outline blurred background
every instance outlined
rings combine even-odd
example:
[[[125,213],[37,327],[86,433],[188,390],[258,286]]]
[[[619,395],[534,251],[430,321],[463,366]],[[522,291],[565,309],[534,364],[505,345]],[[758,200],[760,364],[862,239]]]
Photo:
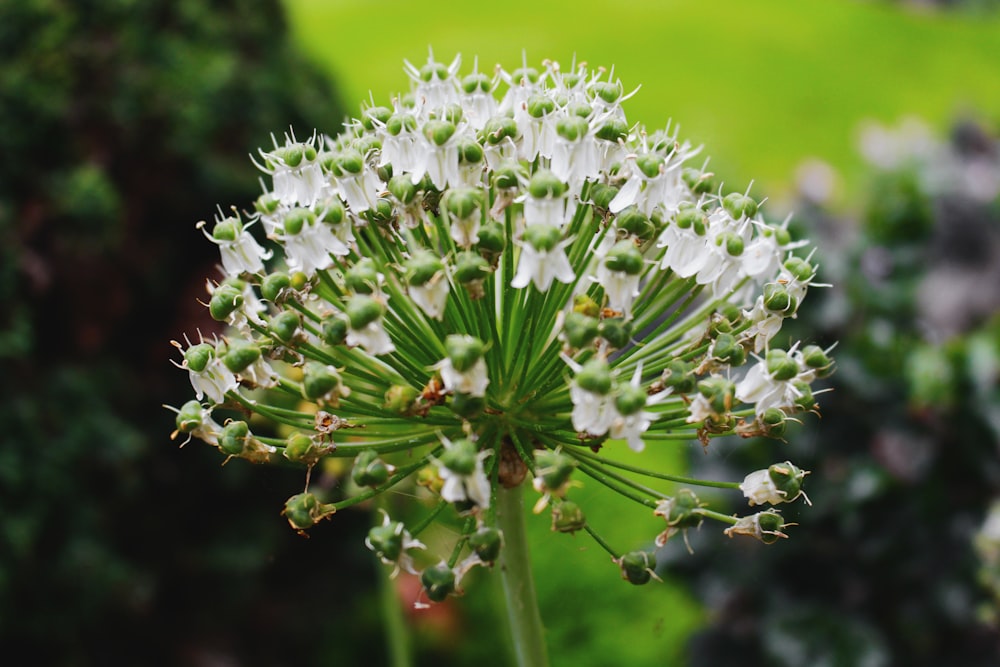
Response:
[[[0,656],[30,655],[36,665],[256,665],[386,664],[378,607],[379,573],[362,542],[373,517],[346,511],[302,539],[279,514],[284,500],[301,487],[301,472],[222,462],[217,452],[198,443],[179,449],[165,404],[179,405],[191,394],[186,376],[171,367],[170,339],[215,326],[197,302],[218,258],[194,224],[231,205],[247,206],[260,190],[249,155],[286,131],[332,133],[371,96],[380,104],[408,87],[401,63],[464,56],[463,70],[555,60],[613,67],[627,89],[643,87],[625,106],[630,120],[656,129],[671,120],[706,153],[729,190],[751,189],[775,220],[793,211],[795,231],[820,246],[821,278],[836,287],[812,292],[797,336],[836,348],[834,391],[821,397],[822,419],[811,419],[782,443],[715,441],[705,454],[697,443],[664,455],[677,467],[730,480],[786,457],[812,472],[807,488],[814,506],[789,510],[793,538],[765,548],[706,531],[691,534],[694,555],[672,542],[659,554],[664,584],[635,589],[619,579],[605,553],[584,538],[550,534],[542,517],[530,525],[537,582],[554,665],[712,665],[845,666],[1000,665],[1000,510],[990,511],[1000,492],[1000,10],[997,2],[718,1],[535,3],[513,0],[497,5],[347,0],[5,0],[0,3],[0,631]],[[477,572],[463,598],[406,617],[414,633],[415,665],[495,664],[504,644],[491,576]],[[646,547],[661,527],[587,487],[578,500],[615,543]]]

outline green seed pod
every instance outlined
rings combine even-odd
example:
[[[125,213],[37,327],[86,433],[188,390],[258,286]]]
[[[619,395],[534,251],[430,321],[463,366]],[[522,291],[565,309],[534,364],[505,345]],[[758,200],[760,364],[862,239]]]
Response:
[[[555,226],[543,223],[536,223],[527,225],[523,233],[523,238],[526,243],[530,245],[536,250],[542,252],[549,252],[556,248],[556,247],[562,239],[562,232]]]
[[[360,487],[378,487],[385,483],[390,475],[390,467],[380,459],[378,453],[373,449],[364,449],[355,458],[352,474],[352,480]]]
[[[457,334],[446,336],[444,343],[447,356],[456,371],[465,372],[471,369],[483,356],[485,347],[482,341],[472,336]]]
[[[769,283],[764,286],[763,295],[763,301],[765,308],[771,312],[787,316],[793,314],[797,308],[798,302],[789,292],[786,286],[779,283]]]
[[[799,394],[795,400],[796,406],[805,411],[812,411],[814,412],[818,410],[818,404],[815,399],[812,390],[808,383],[800,381],[796,381],[791,384]]]
[[[655,227],[648,217],[644,214],[635,206],[631,206],[618,214],[616,219],[616,223],[618,227],[637,237],[641,240],[646,240],[652,237],[656,231]]]
[[[280,205],[280,199],[271,193],[264,193],[255,200],[254,207],[257,212],[263,215],[269,215],[275,213],[278,209]]]
[[[632,241],[628,240],[624,240],[619,242],[609,250],[605,260],[605,264],[610,271],[622,272],[628,275],[638,275],[642,270],[644,265],[641,253],[637,249]]]
[[[766,358],[766,363],[768,372],[774,380],[785,381],[790,380],[798,375],[799,369],[798,364],[783,350],[776,349],[768,351]]]
[[[483,280],[488,275],[490,271],[489,263],[478,253],[471,251],[462,251],[456,255],[453,275],[456,281],[461,284],[465,284]]]
[[[392,110],[383,106],[376,106],[364,110],[362,113],[362,124],[365,129],[371,131],[375,129],[377,125],[384,125],[393,114]]]
[[[778,541],[781,537],[781,530],[786,525],[778,512],[774,511],[767,511],[757,514],[757,522],[761,531],[760,540],[766,544],[772,544]]]
[[[176,416],[175,423],[177,430],[182,433],[190,433],[201,427],[203,423],[203,407],[198,401],[193,399],[188,401],[181,407]]]
[[[742,238],[736,234],[731,232],[726,232],[716,237],[716,244],[720,246],[724,246],[728,255],[735,257],[742,255],[744,248],[744,243]]]
[[[261,294],[264,299],[273,303],[278,302],[285,291],[290,288],[291,281],[287,273],[278,271],[264,277],[261,287]]]
[[[459,160],[461,164],[470,165],[474,165],[483,162],[484,158],[484,152],[481,146],[476,141],[467,140],[460,143],[458,147]]]
[[[270,320],[268,326],[268,330],[277,340],[286,345],[292,342],[296,335],[301,324],[301,319],[298,313],[290,310],[286,310],[274,315]]]
[[[455,125],[447,121],[441,120],[429,120],[424,125],[423,130],[425,137],[437,146],[443,146],[454,134],[456,130]]]
[[[616,143],[622,140],[626,140],[629,132],[629,127],[622,119],[614,118],[609,120],[596,130],[596,134],[597,138]]]
[[[346,314],[350,323],[350,329],[359,330],[377,320],[383,315],[385,307],[382,303],[371,297],[363,295],[355,295],[348,300],[346,307]]]
[[[713,174],[709,173],[704,173],[699,170],[690,167],[682,169],[682,177],[686,184],[693,194],[705,194],[714,190]]]
[[[287,438],[283,454],[285,458],[291,461],[299,463],[308,463],[311,455],[313,454],[315,447],[311,438],[303,433],[294,433]]]
[[[735,384],[731,381],[722,377],[711,377],[697,382],[697,388],[699,392],[704,398],[708,399],[711,410],[718,415],[722,415],[729,412],[733,404],[735,389]]]
[[[686,229],[693,228],[697,233],[700,228],[704,234],[704,229],[707,223],[704,213],[696,208],[684,208],[679,210],[674,220],[675,224],[682,229]]]
[[[219,441],[219,445],[222,451],[232,456],[240,456],[246,448],[250,433],[248,424],[244,421],[232,421],[224,426]]]
[[[462,438],[452,442],[450,447],[446,448],[439,458],[441,464],[449,470],[460,476],[471,476],[475,471],[479,449],[475,442],[467,438]]]
[[[550,171],[543,169],[539,169],[534,174],[529,181],[528,190],[531,196],[539,199],[547,197],[557,198],[562,196],[565,192],[567,187],[557,176]]]
[[[629,384],[619,386],[615,400],[615,406],[619,413],[624,416],[632,415],[637,413],[645,407],[647,402],[647,392],[640,387]]]
[[[209,310],[211,317],[217,321],[226,321],[230,315],[242,307],[244,300],[242,292],[231,285],[223,284],[214,290],[209,303]]]
[[[534,94],[529,97],[526,103],[527,110],[530,116],[534,118],[541,118],[549,114],[555,110],[555,102],[548,96],[544,94]]]
[[[823,349],[815,345],[809,345],[804,348],[801,353],[803,361],[807,367],[816,371],[816,376],[822,378],[827,377],[832,373],[834,364],[833,360],[829,357]]]
[[[656,561],[655,554],[647,551],[633,551],[627,553],[622,556],[619,562],[624,579],[635,585],[643,585],[649,582],[653,576],[652,573],[656,566]]]
[[[573,115],[559,119],[556,125],[556,130],[558,134],[566,140],[574,142],[585,138],[590,129],[587,120],[583,117]]]
[[[579,505],[571,501],[564,500],[553,505],[552,510],[552,529],[554,532],[569,533],[571,534],[586,527],[586,519],[582,509]]]
[[[601,183],[594,183],[591,189],[591,199],[596,207],[606,212],[609,207],[611,202],[619,192],[619,188],[609,185]],[[618,213],[618,226],[623,226],[621,219],[625,212]],[[628,210],[632,210],[635,208],[631,206]]]
[[[534,451],[534,458],[536,466],[536,475],[541,481],[543,488],[548,492],[559,495],[567,484],[576,466],[576,461],[569,457],[553,450],[544,449]]]
[[[471,534],[468,539],[469,546],[482,562],[487,563],[493,563],[498,558],[502,545],[502,536],[499,530],[488,526],[480,526],[476,532]]]
[[[485,399],[481,397],[460,392],[456,392],[452,397],[448,407],[458,416],[466,420],[472,420],[483,414],[486,406]]]
[[[774,438],[781,438],[785,433],[787,429],[787,418],[784,412],[777,408],[769,408],[759,418],[763,435]]]
[[[382,224],[390,222],[395,219],[394,212],[394,208],[392,203],[388,198],[381,197],[376,200],[374,207],[364,211],[363,215],[368,222],[375,224]]]
[[[394,176],[389,180],[387,188],[392,195],[400,202],[405,205],[412,203],[416,198],[419,192],[419,186],[413,183],[409,174],[399,174]]]
[[[480,228],[478,236],[477,248],[484,253],[497,254],[503,252],[506,246],[506,234],[503,224],[496,221],[491,221]]]
[[[579,349],[584,347],[592,342],[599,335],[599,322],[596,318],[574,311],[567,314],[564,321],[564,327],[563,331],[567,343],[571,348]]]
[[[242,232],[243,228],[239,219],[234,217],[228,217],[216,223],[213,229],[212,235],[215,240],[220,241],[235,241]]]
[[[382,144],[378,137],[373,135],[364,135],[357,138],[350,143],[351,148],[359,153],[367,159],[374,153],[382,148]]]
[[[398,136],[402,131],[412,132],[416,130],[417,126],[415,118],[409,114],[395,114],[386,121],[386,130],[393,136]]]
[[[251,342],[239,340],[233,340],[229,342],[228,349],[222,357],[223,364],[232,372],[237,373],[244,370],[261,358],[261,352],[260,347]]]
[[[694,492],[686,488],[678,489],[677,494],[670,499],[669,510],[665,518],[669,526],[679,529],[696,528],[702,524],[703,516],[696,511],[703,505]]]
[[[472,73],[463,78],[461,84],[463,91],[467,94],[471,94],[477,92],[489,93],[492,89],[492,81],[487,75],[480,73]]]
[[[451,594],[455,592],[456,584],[456,578],[454,573],[445,562],[441,564],[427,568],[421,573],[421,582],[428,599],[434,602],[442,602]]]
[[[575,377],[574,381],[580,388],[592,393],[603,395],[609,394],[612,388],[613,382],[608,364],[602,359],[594,358],[585,363]]]
[[[371,528],[368,534],[367,543],[377,557],[386,561],[393,562],[398,561],[403,554],[404,534],[404,525],[400,522],[389,522],[389,523]]]
[[[464,111],[462,105],[457,103],[453,103],[445,106],[438,112],[436,114],[432,114],[432,117],[436,115],[440,119],[457,126],[462,120],[464,116]]]
[[[324,512],[317,498],[312,493],[302,493],[289,498],[286,502],[283,513],[291,526],[297,531],[305,531],[333,512]]]
[[[794,278],[800,282],[807,283],[815,276],[815,269],[805,260],[794,256],[788,258],[784,263],[784,267]]]
[[[349,149],[340,153],[335,159],[335,164],[338,169],[344,173],[349,174],[360,174],[363,170],[365,162],[362,154],[355,150]]]
[[[324,317],[321,323],[321,336],[324,342],[331,346],[336,346],[344,343],[349,329],[349,320],[343,316],[338,314],[329,314]]]
[[[620,317],[613,317],[602,320],[600,326],[600,336],[608,342],[609,346],[616,349],[620,349],[626,347],[631,340],[632,328],[632,323]]]
[[[589,87],[589,91],[594,98],[598,97],[610,104],[616,102],[622,96],[623,92],[620,83],[599,81],[594,83]]]
[[[735,219],[740,219],[744,217],[751,218],[755,216],[758,210],[758,203],[748,196],[743,194],[734,192],[729,194],[724,197],[722,203],[725,210]]]
[[[305,366],[303,373],[302,386],[302,393],[305,398],[313,401],[325,397],[332,392],[336,392],[342,384],[341,378],[335,369],[319,362],[308,362]]]
[[[290,275],[290,287],[294,290],[299,291],[305,288],[309,283],[309,278],[303,271],[296,271]]]
[[[187,368],[196,373],[201,373],[206,369],[210,361],[214,358],[215,354],[214,348],[210,345],[206,343],[201,343],[190,347],[184,352],[184,357]]]
[[[479,215],[483,207],[483,194],[481,190],[477,188],[463,188],[451,188],[445,196],[445,205],[449,213],[453,216],[459,219],[467,219],[475,215]]]
[[[720,333],[716,338],[712,348],[712,355],[715,359],[734,367],[742,365],[746,360],[746,352],[733,335],[728,333]]]
[[[798,498],[802,493],[802,487],[804,479],[808,472],[801,469],[796,466],[789,461],[771,465],[768,469],[768,474],[772,482],[777,490],[783,493],[786,502],[791,502]]]
[[[404,263],[407,284],[411,286],[420,286],[424,285],[441,272],[444,271],[444,264],[437,256],[427,251],[420,250],[416,252],[411,258]]]
[[[375,288],[379,284],[378,275],[378,271],[373,260],[365,256],[345,273],[345,285],[356,294],[360,294],[365,295],[372,294]]]
[[[481,141],[493,145],[499,144],[503,139],[508,137],[515,140],[518,135],[518,129],[515,121],[511,118],[504,116],[497,116],[488,120],[480,134]]]
[[[673,393],[678,394],[687,394],[693,392],[696,386],[696,377],[694,373],[694,367],[693,363],[684,361],[679,359],[675,359],[667,363],[667,364],[661,376],[661,381],[665,386],[673,389]]]
[[[653,178],[659,175],[665,164],[665,159],[660,155],[653,153],[640,155],[636,159],[636,165],[647,178]]]

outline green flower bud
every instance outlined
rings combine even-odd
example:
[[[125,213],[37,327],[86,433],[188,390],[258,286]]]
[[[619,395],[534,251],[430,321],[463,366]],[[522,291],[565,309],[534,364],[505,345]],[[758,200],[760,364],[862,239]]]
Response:
[[[420,78],[425,82],[429,82],[435,79],[443,81],[447,80],[450,76],[447,66],[441,63],[430,62],[421,67],[419,74]]]
[[[338,314],[329,314],[324,317],[320,325],[322,339],[327,345],[336,346],[344,343],[349,329],[349,320],[343,316]]]
[[[796,381],[791,384],[799,394],[794,401],[797,407],[805,411],[809,411],[813,412],[818,411],[818,404],[815,399],[812,390],[808,383],[800,381]]]
[[[301,324],[301,319],[298,313],[290,310],[286,310],[279,313],[272,317],[268,325],[268,330],[277,340],[286,345],[292,342]]]
[[[609,250],[605,260],[605,264],[610,271],[622,272],[628,275],[638,275],[643,269],[643,261],[642,256],[631,240],[625,240],[619,242]]]
[[[787,418],[784,412],[777,408],[769,408],[759,418],[762,427],[763,435],[774,438],[781,438],[787,430]]]
[[[294,290],[298,291],[304,289],[309,283],[309,278],[303,271],[296,271],[290,275],[290,287]]]
[[[541,223],[527,225],[523,233],[523,237],[524,241],[538,251],[543,252],[549,252],[556,248],[556,247],[562,239],[562,233],[558,228],[552,225]]]
[[[449,595],[455,592],[456,586],[456,578],[454,573],[446,563],[427,568],[421,573],[421,582],[428,599],[434,602],[441,602],[446,599]]]
[[[541,118],[555,110],[555,102],[548,96],[540,93],[529,96],[526,104],[529,115],[535,118]]]
[[[602,319],[600,326],[600,336],[607,341],[610,347],[618,349],[626,347],[629,343],[631,339],[632,329],[632,323],[620,317]]]
[[[484,398],[460,392],[456,392],[452,397],[448,407],[458,416],[466,420],[472,420],[478,417],[484,412],[486,405]]]
[[[333,225],[341,224],[344,220],[346,215],[346,210],[343,203],[338,199],[334,198],[326,201],[319,210],[322,222]]]
[[[586,119],[579,116],[569,116],[557,120],[556,129],[558,135],[569,141],[574,142],[585,138],[590,128]]]
[[[489,264],[482,256],[475,252],[471,251],[462,251],[456,255],[453,275],[456,281],[461,284],[465,284],[483,280],[489,274],[490,270]]]
[[[621,119],[617,118],[613,118],[604,123],[596,132],[596,136],[600,139],[616,143],[622,140],[627,139],[629,131],[628,125]]]
[[[184,353],[185,364],[188,369],[196,373],[201,373],[206,369],[210,361],[214,358],[215,354],[214,348],[205,342],[189,347]]]
[[[356,294],[370,295],[379,283],[378,276],[378,271],[373,260],[366,257],[359,261],[345,273],[345,285]]]
[[[649,582],[653,576],[653,572],[656,566],[656,559],[654,553],[645,551],[632,551],[623,555],[618,562],[622,572],[622,578],[635,585],[643,585]]]
[[[491,221],[480,228],[478,236],[477,248],[482,252],[494,254],[502,253],[506,246],[506,233],[503,225],[496,221]]]
[[[586,519],[582,509],[577,503],[571,501],[563,500],[552,506],[552,529],[554,532],[569,533],[571,534],[586,527]]]
[[[627,384],[619,387],[618,392],[615,398],[615,406],[619,413],[625,416],[636,414],[646,406],[647,400],[647,392],[640,387]]]
[[[277,302],[281,297],[285,290],[290,287],[291,281],[287,273],[281,272],[275,272],[264,277],[261,287],[261,294],[264,299],[273,303]]]
[[[775,349],[768,351],[766,358],[767,369],[772,378],[779,381],[785,381],[790,380],[798,375],[799,369],[798,364],[783,350]]]
[[[226,321],[230,315],[239,309],[244,304],[244,298],[242,292],[231,285],[226,284],[222,284],[214,290],[209,303],[209,310],[211,317],[217,321]]]
[[[352,480],[360,487],[379,487],[387,481],[391,473],[390,466],[380,459],[378,453],[373,449],[364,449],[355,458],[352,474]]]
[[[338,391],[342,384],[342,380],[338,372],[331,367],[319,362],[308,362],[305,366],[303,373],[302,386],[302,393],[305,398],[314,401],[325,397],[333,392]]]
[[[603,359],[594,358],[585,363],[576,375],[574,379],[575,383],[581,388],[589,392],[601,395],[607,395],[611,390],[613,382],[608,364]]]
[[[568,114],[583,119],[589,119],[593,113],[593,106],[583,102],[578,102],[570,105],[567,109]]]
[[[444,343],[447,356],[456,371],[465,372],[471,369],[483,356],[485,347],[482,341],[472,336],[457,334],[447,336]]]
[[[222,357],[223,364],[231,371],[235,373],[241,372],[261,358],[261,351],[258,345],[251,342],[239,340],[233,340],[229,342],[228,349]]]
[[[244,421],[231,421],[224,426],[219,441],[219,445],[222,451],[232,456],[240,456],[244,451],[247,446],[248,440],[250,437],[249,425]]]
[[[788,258],[784,263],[784,267],[794,278],[800,282],[807,283],[815,276],[815,269],[805,260],[794,256]]]
[[[455,125],[447,121],[441,120],[428,120],[423,127],[423,132],[427,139],[437,146],[443,146],[454,134],[456,130]]]
[[[577,349],[582,348],[589,344],[598,336],[599,330],[599,321],[595,318],[575,311],[567,314],[564,321],[563,330],[566,341],[570,347]]]
[[[656,233],[656,228],[647,216],[634,206],[631,206],[618,214],[616,220],[617,226],[642,240],[650,239]]]
[[[275,213],[278,209],[280,205],[280,199],[275,196],[271,193],[264,193],[257,198],[254,205],[256,211],[263,215],[269,215]]]
[[[359,153],[366,158],[370,157],[374,152],[380,150],[382,146],[381,142],[376,135],[364,135],[357,138],[350,143],[351,148]]]
[[[758,210],[758,203],[748,196],[743,194],[734,192],[727,195],[723,198],[722,204],[726,211],[735,219],[740,219],[744,217],[751,218],[755,216]]]
[[[542,488],[547,492],[559,495],[568,483],[571,475],[577,464],[574,459],[553,450],[544,449],[535,451],[534,456],[536,466],[535,473],[541,483]]]
[[[188,401],[181,407],[176,416],[175,421],[177,430],[182,433],[191,433],[203,425],[203,407],[198,401],[193,399]]]
[[[451,188],[445,196],[445,204],[448,212],[453,216],[460,219],[467,219],[475,215],[479,215],[483,207],[483,194],[481,190],[477,188]]]
[[[554,174],[550,171],[543,169],[539,169],[534,174],[529,181],[528,190],[531,196],[539,199],[547,197],[557,198],[562,196],[565,192],[567,186]]]
[[[709,173],[704,173],[699,170],[690,167],[682,169],[682,178],[690,190],[695,194],[705,194],[714,190],[713,174]]]
[[[653,153],[639,155],[636,159],[636,165],[643,174],[648,178],[654,178],[659,175],[661,170],[665,164],[665,159],[660,155]]]

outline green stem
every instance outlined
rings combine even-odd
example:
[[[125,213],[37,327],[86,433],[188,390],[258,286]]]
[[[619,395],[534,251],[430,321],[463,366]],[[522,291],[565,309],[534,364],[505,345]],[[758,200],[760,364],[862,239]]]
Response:
[[[525,525],[525,514],[522,495],[522,485],[511,489],[499,488],[497,492],[497,523],[503,534],[504,544],[500,558],[500,569],[509,625],[518,667],[544,667],[549,665],[540,614],[538,607],[529,557]]]

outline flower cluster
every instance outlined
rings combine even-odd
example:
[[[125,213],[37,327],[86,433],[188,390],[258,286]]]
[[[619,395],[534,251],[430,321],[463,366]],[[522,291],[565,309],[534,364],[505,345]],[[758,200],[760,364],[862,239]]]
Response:
[[[617,553],[601,539],[568,494],[581,475],[619,491],[668,521],[658,541],[712,518],[765,541],[783,535],[777,511],[740,518],[711,511],[687,487],[664,493],[635,482],[629,472],[697,485],[661,471],[641,471],[606,457],[623,446],[635,450],[732,434],[780,438],[794,415],[819,410],[809,384],[833,371],[828,353],[812,345],[781,350],[771,345],[784,320],[793,318],[815,279],[816,268],[783,224],[768,224],[749,192],[725,192],[705,166],[691,163],[700,150],[679,138],[676,128],[653,132],[627,122],[621,103],[630,96],[613,74],[576,65],[459,74],[460,59],[446,65],[430,59],[422,68],[406,64],[413,89],[385,106],[369,106],[337,136],[285,137],[256,160],[271,183],[249,212],[221,213],[202,233],[220,248],[223,277],[208,284],[210,314],[227,327],[224,334],[177,344],[197,398],[179,408],[176,427],[234,457],[257,462],[291,461],[309,469],[326,458],[352,461],[342,497],[322,500],[308,490],[289,499],[284,512],[294,529],[305,530],[339,510],[416,479],[439,505],[409,527],[387,515],[366,542],[382,561],[416,572],[425,547],[416,536],[445,507],[470,518],[450,559],[421,570],[427,597],[437,601],[458,590],[463,572],[496,559],[503,541],[494,516],[497,493],[520,485],[530,475],[557,532],[585,530],[610,552],[627,580],[642,584],[655,576],[652,552]],[[786,462],[737,482],[711,482],[744,492],[752,505],[795,501],[805,472]]]

